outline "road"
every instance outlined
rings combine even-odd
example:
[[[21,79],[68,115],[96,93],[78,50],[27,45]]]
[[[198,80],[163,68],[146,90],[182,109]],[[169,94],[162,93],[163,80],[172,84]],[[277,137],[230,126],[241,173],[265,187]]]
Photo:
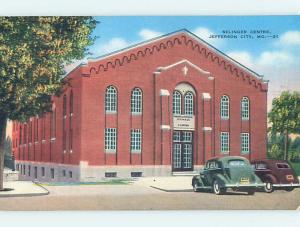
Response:
[[[268,210],[279,209],[296,210],[300,205],[300,189],[296,189],[292,192],[276,191],[270,194],[261,192],[257,192],[253,197],[242,193],[230,193],[226,195],[217,196],[209,192],[200,192],[196,193],[191,191],[179,192],[167,192],[144,186],[132,184],[130,185],[98,185],[90,186],[84,185],[78,186],[49,186],[45,187],[50,191],[50,194],[45,196],[0,198],[0,210],[217,210],[224,209],[228,210],[251,209],[259,209]]]

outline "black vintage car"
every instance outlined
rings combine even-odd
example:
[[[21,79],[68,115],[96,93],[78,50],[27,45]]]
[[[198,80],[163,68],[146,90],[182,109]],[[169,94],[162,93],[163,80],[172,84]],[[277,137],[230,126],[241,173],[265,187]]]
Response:
[[[264,188],[265,192],[270,193],[274,191],[274,189],[283,189],[287,191],[292,191],[295,187],[300,187],[299,180],[295,172],[291,167],[287,161],[281,160],[269,160],[263,159],[265,160],[256,160],[251,162],[252,165],[255,170],[256,175],[264,182],[265,182],[265,186]]]
[[[194,191],[198,191],[201,189],[212,189],[216,195],[225,193],[228,188],[230,188],[236,191],[245,191],[252,196],[259,187],[264,187],[264,183],[255,175],[253,170],[249,162],[246,158],[237,156],[228,156],[226,157],[214,158],[207,161],[205,165],[204,169],[200,170],[199,175],[193,177],[192,184]]]

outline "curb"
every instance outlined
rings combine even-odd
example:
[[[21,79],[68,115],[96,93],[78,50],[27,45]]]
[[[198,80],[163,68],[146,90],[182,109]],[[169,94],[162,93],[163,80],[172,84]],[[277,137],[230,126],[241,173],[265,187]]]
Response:
[[[27,193],[11,194],[0,194],[0,198],[9,197],[26,197],[41,196],[50,194],[49,190],[48,190],[44,187],[32,181],[32,183],[44,189],[47,192],[35,193]]]
[[[167,189],[163,189],[158,187],[153,186],[149,186],[155,189],[160,190],[166,192],[193,192],[193,189],[170,189],[172,190]]]

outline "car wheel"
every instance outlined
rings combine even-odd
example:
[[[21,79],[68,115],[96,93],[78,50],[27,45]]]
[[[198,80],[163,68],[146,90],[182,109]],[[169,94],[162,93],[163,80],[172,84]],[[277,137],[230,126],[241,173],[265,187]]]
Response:
[[[197,186],[197,182],[195,179],[192,183],[193,189],[194,192],[198,192],[199,190]]]
[[[220,185],[218,181],[216,179],[213,183],[213,190],[216,195],[220,195],[225,193],[226,192],[226,188],[224,188],[220,187]]]
[[[294,190],[294,188],[292,187],[288,187],[284,189],[289,192]]]
[[[273,184],[272,182],[268,181],[265,183],[264,191],[268,193],[270,193],[274,191]]]
[[[254,195],[256,191],[255,189],[250,189],[247,191],[248,195]]]

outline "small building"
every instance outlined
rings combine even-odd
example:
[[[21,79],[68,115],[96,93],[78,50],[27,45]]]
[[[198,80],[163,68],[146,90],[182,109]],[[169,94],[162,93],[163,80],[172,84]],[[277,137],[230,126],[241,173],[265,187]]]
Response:
[[[206,160],[216,156],[239,155],[250,159],[265,158],[267,147],[267,96],[268,84],[262,77],[210,45],[192,33],[186,30],[180,30],[112,53],[96,59],[89,59],[87,63],[80,65],[66,75],[65,80],[69,82],[64,87],[61,97],[53,97],[53,107],[51,112],[38,117],[33,117],[25,124],[13,122],[13,149],[17,169],[20,173],[20,179],[47,181],[96,181],[108,177],[168,176],[178,172],[193,172],[204,164]]]

